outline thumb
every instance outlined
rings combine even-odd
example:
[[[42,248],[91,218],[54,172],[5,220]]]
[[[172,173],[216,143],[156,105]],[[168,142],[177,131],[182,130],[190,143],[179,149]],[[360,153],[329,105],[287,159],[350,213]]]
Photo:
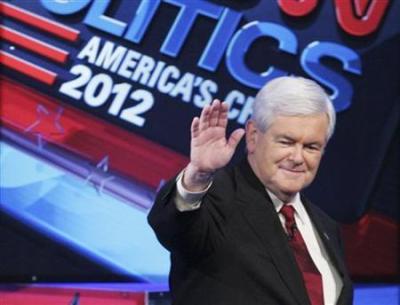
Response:
[[[235,149],[245,133],[245,130],[242,128],[240,128],[233,131],[228,140],[228,146],[229,146],[233,149]]]

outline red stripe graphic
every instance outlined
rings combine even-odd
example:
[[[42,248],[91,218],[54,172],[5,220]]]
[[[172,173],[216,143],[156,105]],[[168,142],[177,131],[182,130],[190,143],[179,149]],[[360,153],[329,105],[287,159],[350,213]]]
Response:
[[[22,59],[3,51],[0,51],[0,64],[26,75],[31,77],[48,85],[53,85],[56,79],[57,75],[55,73],[40,67],[34,64]]]
[[[41,55],[47,58],[60,63],[65,63],[68,57],[69,53],[63,50],[48,44],[19,32],[4,26],[0,26],[0,37],[3,39],[25,48],[33,52]]]
[[[43,17],[12,5],[11,4],[0,1],[0,13],[8,17],[16,19],[19,21],[40,29],[43,31],[50,33],[60,38],[73,42],[77,40],[79,36],[80,32],[72,28],[66,26],[62,24]]]
[[[188,158],[166,147],[160,145],[130,131],[125,130],[101,119],[91,114],[75,108],[59,101],[53,96],[49,96],[0,75],[0,80],[2,87],[2,95],[0,119],[4,127],[30,138],[34,133],[41,134],[44,140],[59,146],[95,164],[108,155],[110,161],[109,168],[117,174],[150,187],[154,190],[159,186],[161,180],[167,180],[175,175],[189,162]],[[58,120],[63,129],[63,133],[55,127],[55,116],[60,106],[64,107],[62,115]],[[26,132],[27,128],[40,118],[40,123],[30,133]],[[40,117],[37,110],[39,104],[49,112]]]

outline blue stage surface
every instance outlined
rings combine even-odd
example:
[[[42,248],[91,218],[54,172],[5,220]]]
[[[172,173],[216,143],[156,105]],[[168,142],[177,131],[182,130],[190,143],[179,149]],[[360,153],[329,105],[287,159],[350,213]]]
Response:
[[[354,286],[354,300],[353,305],[400,305],[400,284],[387,285],[383,284],[359,284]]]

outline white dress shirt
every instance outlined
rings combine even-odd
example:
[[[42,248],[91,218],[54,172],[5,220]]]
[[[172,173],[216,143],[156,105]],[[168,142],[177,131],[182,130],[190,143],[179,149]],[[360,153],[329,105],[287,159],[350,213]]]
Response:
[[[341,278],[331,262],[323,244],[312,222],[301,201],[299,193],[297,193],[294,199],[290,204],[295,208],[295,219],[297,227],[301,234],[304,240],[311,257],[322,277],[324,301],[324,305],[335,305],[341,291],[343,284]],[[182,182],[183,171],[177,176],[177,184],[176,205],[178,210],[182,212],[198,209],[201,205],[201,200],[212,184],[211,182],[204,191],[198,192],[191,192],[185,189]],[[285,230],[285,220],[283,215],[279,212],[284,203],[271,192],[267,189],[266,189],[271,199],[278,214],[283,227]]]
[[[297,193],[293,201],[288,204],[293,206],[295,210],[294,218],[295,216],[296,225],[302,236],[312,259],[322,277],[323,286],[324,304],[327,305],[334,305],[339,297],[343,283],[338,273],[331,262],[319,235],[316,230],[312,222],[301,201],[299,193]],[[284,203],[268,190],[267,191],[270,197],[278,214],[283,227],[285,228],[285,217],[279,212]]]

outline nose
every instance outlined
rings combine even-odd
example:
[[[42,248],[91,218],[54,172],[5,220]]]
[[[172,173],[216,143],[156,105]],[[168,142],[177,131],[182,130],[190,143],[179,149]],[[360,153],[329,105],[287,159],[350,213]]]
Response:
[[[291,150],[290,160],[294,162],[297,165],[299,165],[303,163],[304,161],[303,151],[303,147],[300,145],[294,145],[292,151]]]

